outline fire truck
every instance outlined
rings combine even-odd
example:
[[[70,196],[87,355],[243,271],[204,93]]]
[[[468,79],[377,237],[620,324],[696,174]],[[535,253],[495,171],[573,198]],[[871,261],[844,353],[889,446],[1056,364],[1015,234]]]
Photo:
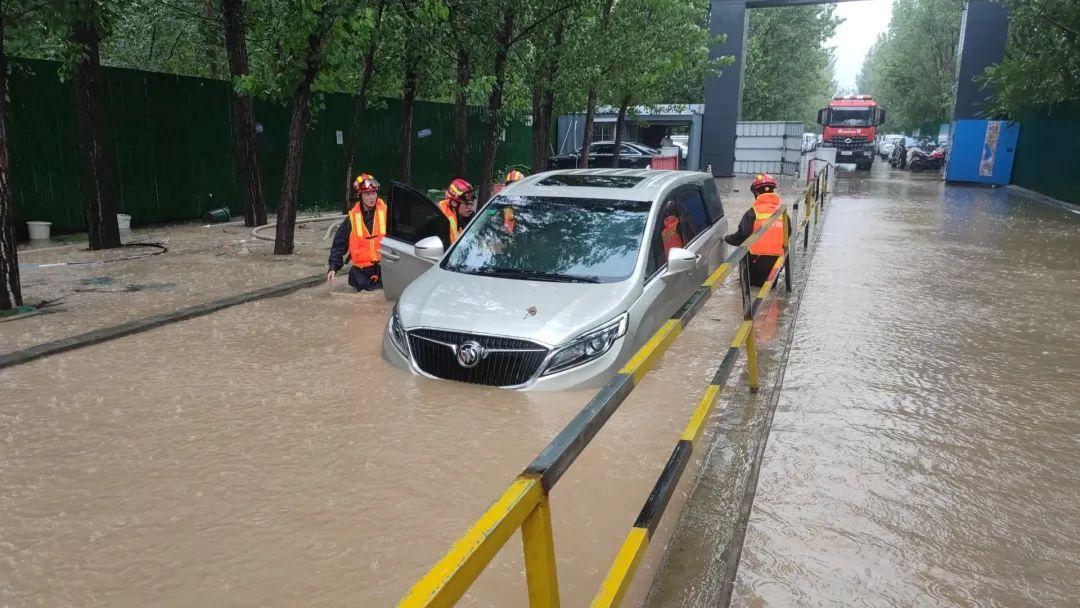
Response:
[[[834,96],[826,108],[819,110],[817,123],[823,126],[822,146],[837,148],[837,163],[853,163],[860,169],[870,169],[874,161],[874,147],[878,126],[885,121],[885,110],[879,107],[871,95]]]

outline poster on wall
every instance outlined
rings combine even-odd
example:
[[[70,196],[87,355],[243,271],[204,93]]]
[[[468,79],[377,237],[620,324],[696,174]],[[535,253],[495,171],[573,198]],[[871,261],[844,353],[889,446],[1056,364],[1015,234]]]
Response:
[[[979,169],[979,175],[985,177],[991,177],[994,171],[996,150],[1000,136],[1001,126],[1001,121],[988,121],[987,124]]]

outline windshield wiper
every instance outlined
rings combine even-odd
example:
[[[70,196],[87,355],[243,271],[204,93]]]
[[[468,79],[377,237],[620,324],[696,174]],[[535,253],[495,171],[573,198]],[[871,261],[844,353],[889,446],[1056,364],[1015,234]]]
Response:
[[[533,270],[506,268],[489,268],[476,271],[476,274],[505,277],[526,280],[532,280],[558,282],[579,283],[601,283],[599,277],[595,276],[570,275]]]

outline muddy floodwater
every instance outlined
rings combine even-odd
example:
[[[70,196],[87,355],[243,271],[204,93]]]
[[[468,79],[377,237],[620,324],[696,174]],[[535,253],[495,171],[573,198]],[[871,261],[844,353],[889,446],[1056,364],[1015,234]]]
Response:
[[[863,605],[868,606],[1078,606],[1080,592],[1080,214],[1021,199],[1003,190],[947,187],[931,176],[919,177],[877,166],[873,176],[848,174],[841,180],[806,288],[739,569],[733,606]]]
[[[332,292],[324,286],[260,301],[0,371],[0,605],[121,606],[393,605],[588,400],[592,393],[522,393],[423,379],[394,370],[378,357],[382,335],[391,307],[379,293],[347,293],[343,277]],[[742,314],[736,288],[723,288],[683,333],[676,348],[626,402],[554,490],[551,496],[563,605],[587,606],[705,387]],[[514,537],[461,605],[516,606],[526,603],[520,539]],[[97,322],[76,307],[67,311],[9,324],[6,331],[28,344],[53,319],[74,331]],[[171,279],[197,295],[204,284],[221,291],[231,274],[223,256],[210,267],[213,276],[189,276],[198,266],[176,258],[162,267],[184,273]],[[667,526],[660,528],[630,599],[642,597],[663,551]],[[145,283],[152,258],[108,266],[124,282]],[[235,258],[245,280],[282,280],[253,255]],[[104,295],[123,305],[125,293],[79,294],[70,298],[92,304]],[[151,300],[145,290],[133,293],[142,312]],[[44,290],[53,268],[34,269]],[[323,268],[317,256],[292,262]],[[731,214],[747,205],[744,194],[732,203]]]

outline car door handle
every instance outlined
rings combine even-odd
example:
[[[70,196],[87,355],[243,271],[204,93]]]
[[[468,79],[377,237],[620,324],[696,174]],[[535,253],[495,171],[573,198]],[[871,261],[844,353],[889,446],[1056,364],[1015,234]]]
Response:
[[[380,255],[385,258],[389,260],[394,261],[400,260],[400,256],[389,251],[385,250],[380,250]]]

